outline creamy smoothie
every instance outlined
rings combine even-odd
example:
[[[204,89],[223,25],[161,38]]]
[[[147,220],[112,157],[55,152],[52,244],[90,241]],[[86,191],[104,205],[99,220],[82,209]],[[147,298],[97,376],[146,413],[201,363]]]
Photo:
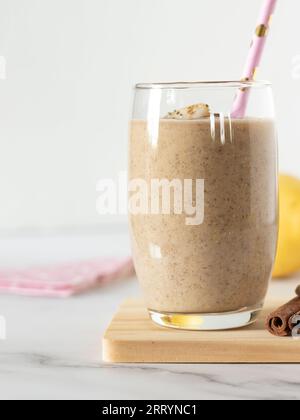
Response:
[[[194,121],[186,121],[161,119],[159,123],[158,136],[153,142],[153,134],[144,120],[135,120],[131,122],[130,161],[130,179],[143,178],[150,185],[151,179],[205,179],[204,222],[198,226],[187,226],[185,214],[157,215],[148,214],[130,215],[130,225],[135,266],[149,309],[160,312],[185,313],[217,313],[234,311],[259,305],[264,301],[275,255],[277,230],[276,137],[274,122],[270,119],[248,118],[225,121],[223,139],[220,128],[220,122],[217,117],[213,128],[210,118],[204,118]]]

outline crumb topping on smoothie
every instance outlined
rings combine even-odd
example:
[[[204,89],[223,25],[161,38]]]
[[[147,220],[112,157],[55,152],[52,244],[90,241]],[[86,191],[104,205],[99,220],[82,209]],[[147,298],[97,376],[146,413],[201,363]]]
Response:
[[[201,118],[205,118],[210,116],[210,109],[209,105],[202,103],[197,103],[199,104],[194,104],[190,106],[169,112],[164,118],[165,119],[186,120],[197,120]]]

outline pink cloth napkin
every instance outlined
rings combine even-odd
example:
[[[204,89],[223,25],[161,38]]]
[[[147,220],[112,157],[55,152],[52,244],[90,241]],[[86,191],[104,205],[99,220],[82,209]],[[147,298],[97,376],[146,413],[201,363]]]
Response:
[[[90,261],[58,265],[51,267],[43,267],[21,270],[0,270],[0,291],[10,293],[34,296],[55,297],[65,298],[92,288],[106,284],[121,278],[128,277],[134,273],[133,263],[131,258],[107,258]]]

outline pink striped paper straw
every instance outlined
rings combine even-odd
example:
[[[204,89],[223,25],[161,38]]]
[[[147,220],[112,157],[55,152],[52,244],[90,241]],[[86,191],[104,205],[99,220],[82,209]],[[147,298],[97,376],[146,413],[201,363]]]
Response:
[[[266,41],[270,26],[271,19],[276,7],[277,0],[264,0],[258,22],[247,59],[243,74],[242,81],[254,81],[258,67],[260,64]],[[245,114],[250,92],[250,89],[246,88],[247,89],[240,89],[235,99],[231,113],[232,118],[242,118]]]

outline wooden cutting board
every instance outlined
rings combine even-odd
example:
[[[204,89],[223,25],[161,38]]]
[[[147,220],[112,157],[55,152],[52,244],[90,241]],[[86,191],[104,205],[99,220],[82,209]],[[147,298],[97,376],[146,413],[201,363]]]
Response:
[[[278,338],[273,336],[266,331],[264,325],[264,320],[267,314],[281,305],[282,301],[269,301],[256,324],[238,330],[206,332],[184,331],[164,328],[156,325],[150,320],[142,300],[126,300],[121,306],[112,321],[103,338],[103,357],[105,362],[116,363],[300,363],[300,339],[288,338]]]

